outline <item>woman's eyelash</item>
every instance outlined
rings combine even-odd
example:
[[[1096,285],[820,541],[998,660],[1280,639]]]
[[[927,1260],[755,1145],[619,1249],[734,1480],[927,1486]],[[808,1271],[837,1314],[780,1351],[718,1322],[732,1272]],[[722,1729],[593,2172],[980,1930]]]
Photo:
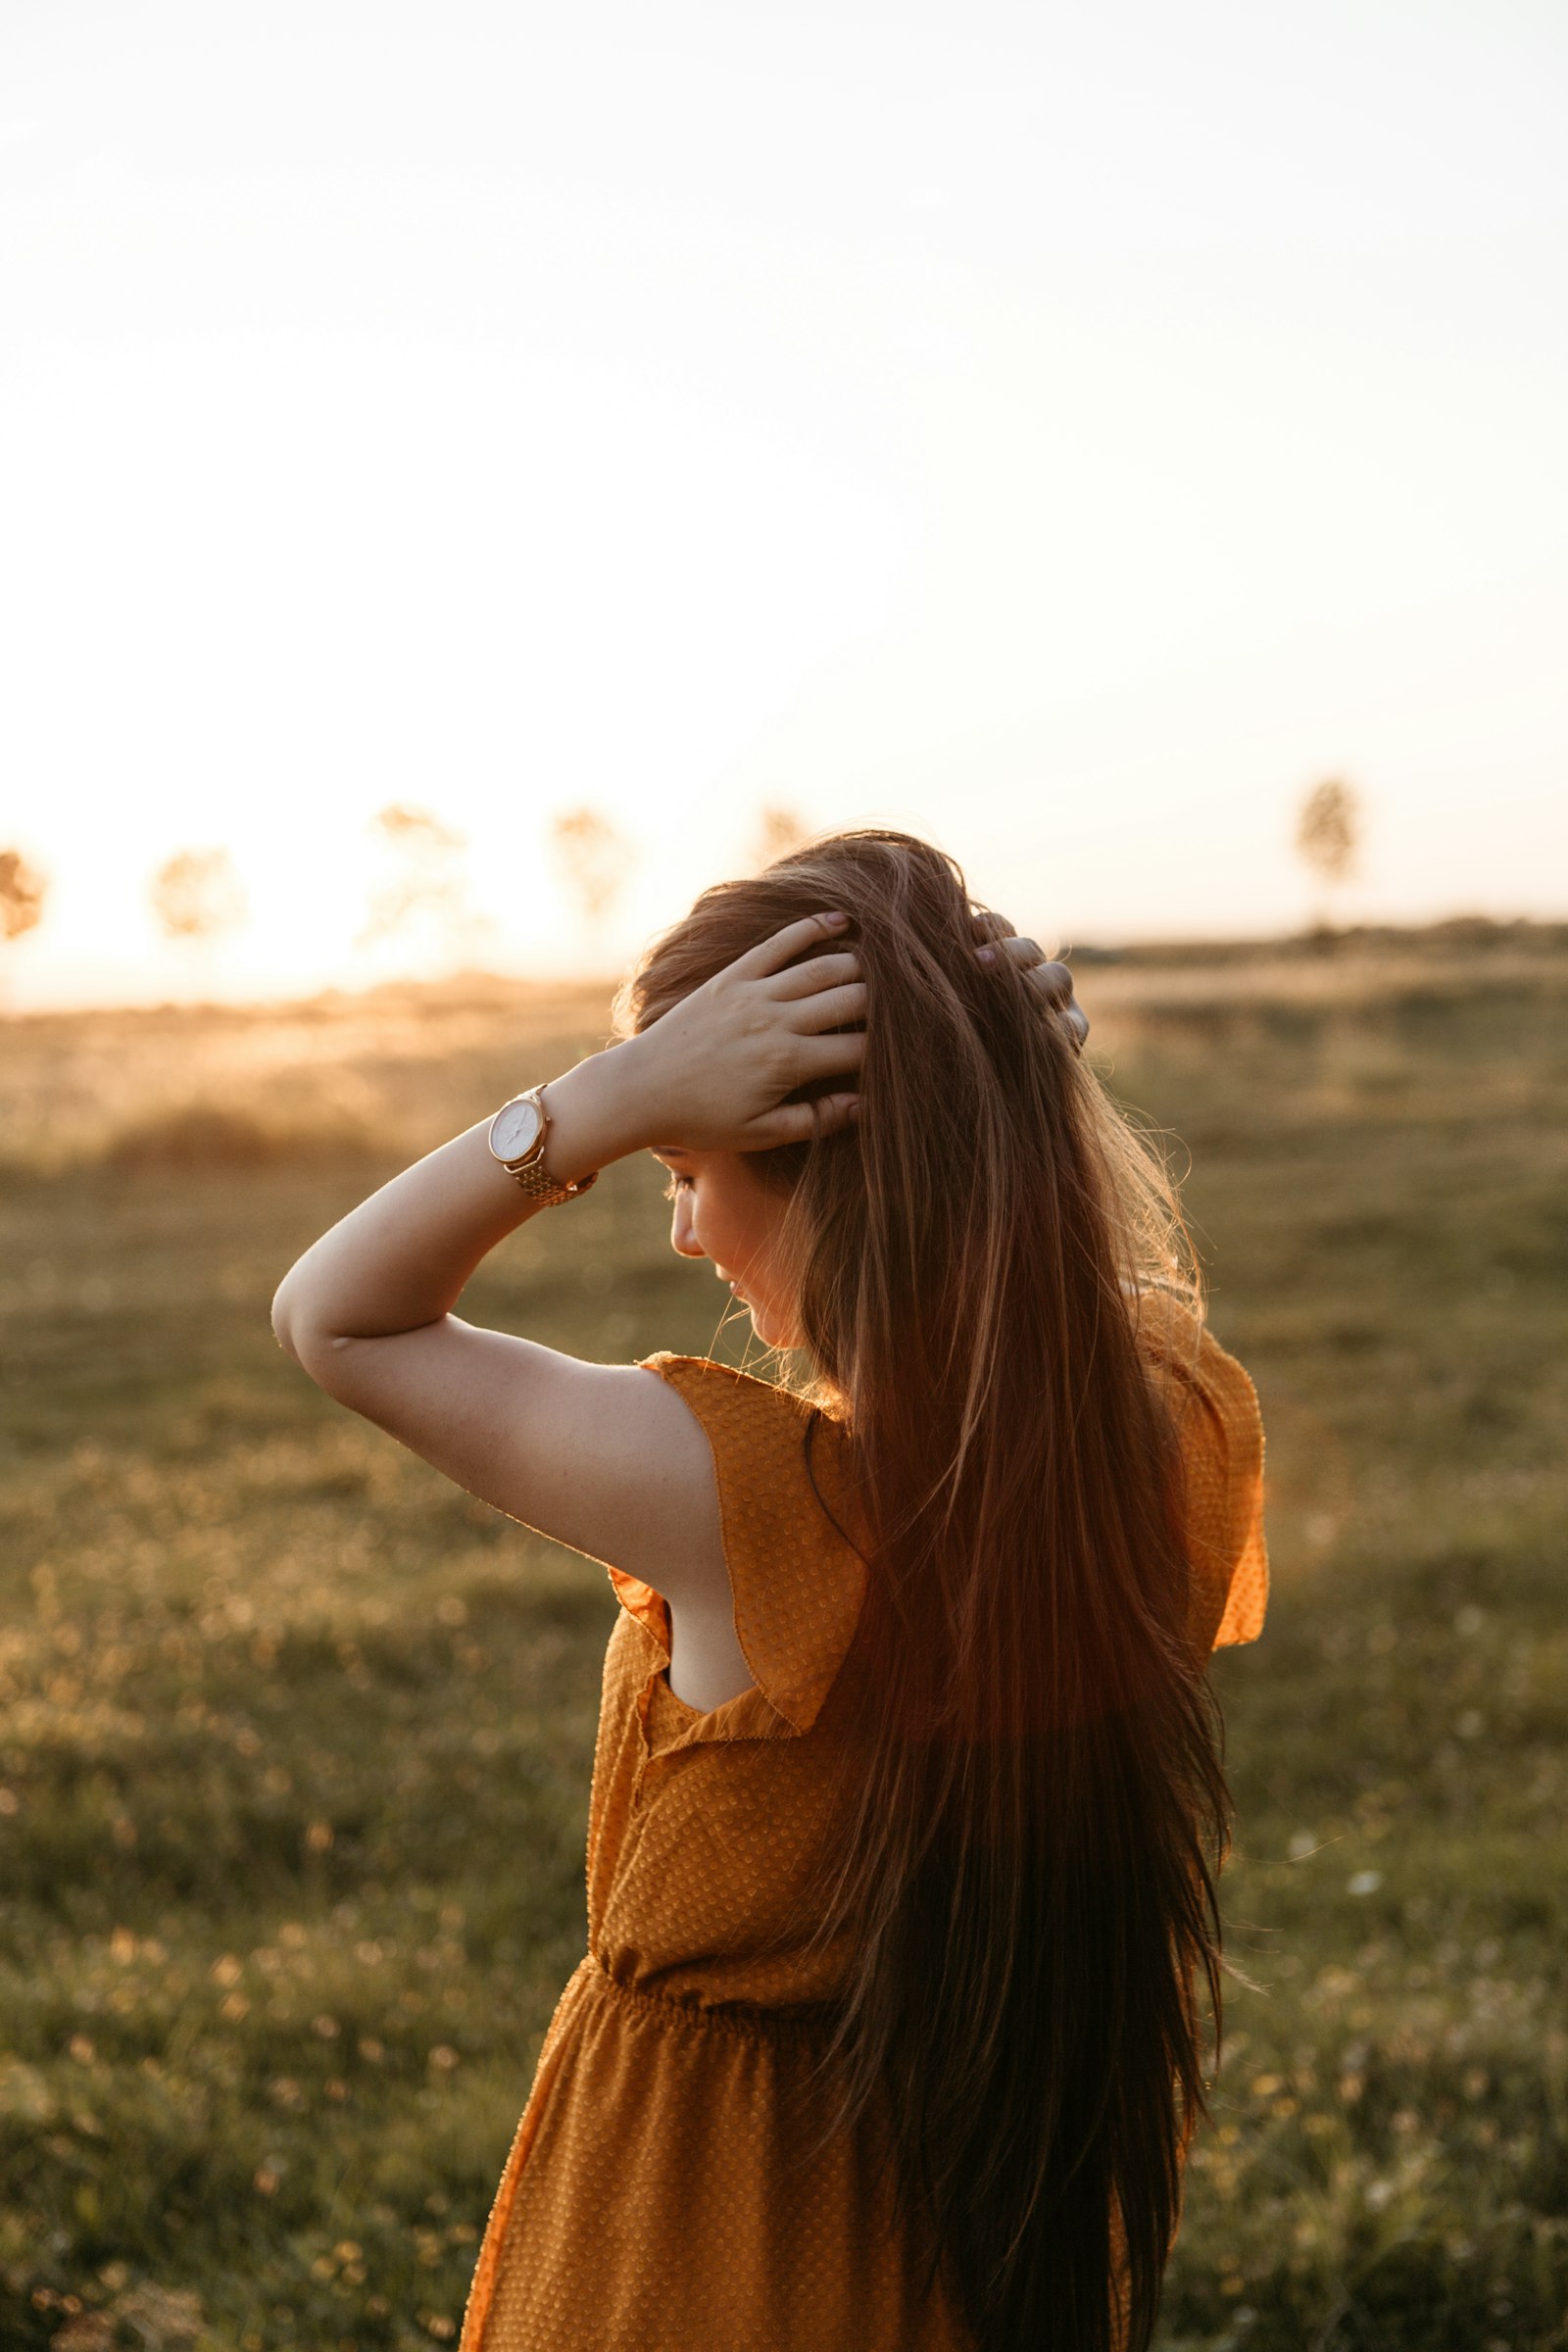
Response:
[[[668,1200],[673,1200],[679,1191],[689,1188],[694,1180],[688,1175],[671,1173],[662,1196]]]

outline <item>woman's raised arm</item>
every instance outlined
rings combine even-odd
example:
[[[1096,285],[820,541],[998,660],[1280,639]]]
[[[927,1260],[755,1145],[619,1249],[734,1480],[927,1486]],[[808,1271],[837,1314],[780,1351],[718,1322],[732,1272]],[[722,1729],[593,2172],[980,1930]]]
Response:
[[[490,1151],[486,1119],[418,1160],[355,1208],[307,1250],[285,1276],[274,1297],[271,1321],[280,1345],[324,1388],[335,1395],[334,1368],[346,1366],[355,1343],[423,1329],[448,1314],[483,1256],[538,1210]],[[649,1142],[635,1081],[639,1071],[628,1043],[592,1056],[548,1084],[549,1130],[544,1157],[545,1172],[561,1184],[573,1182]]]

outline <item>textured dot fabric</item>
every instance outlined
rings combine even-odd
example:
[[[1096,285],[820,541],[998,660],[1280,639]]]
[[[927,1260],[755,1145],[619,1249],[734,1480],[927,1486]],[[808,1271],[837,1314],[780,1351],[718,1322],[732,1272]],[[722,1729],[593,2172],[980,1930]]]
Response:
[[[705,1713],[670,1690],[668,1610],[650,1586],[610,1567],[620,1609],[607,1651],[587,1838],[588,1950],[558,2004],[480,2249],[460,2352],[971,2352],[970,2337],[895,2225],[875,2120],[813,2150],[825,2097],[812,2073],[850,1955],[817,1934],[822,1845],[855,1764],[855,1728],[864,1696],[856,1632],[864,1578],[848,1443],[840,1425],[783,1390],[707,1359],[660,1352],[645,1364],[683,1396],[711,1443],[737,1635],[755,1687]],[[1181,1427],[1193,1569],[1193,1633],[1202,1644],[1251,1640],[1260,1629],[1268,1579],[1261,1525],[1261,1430],[1251,1382],[1187,1309],[1152,1296],[1139,1305],[1140,1341]]]

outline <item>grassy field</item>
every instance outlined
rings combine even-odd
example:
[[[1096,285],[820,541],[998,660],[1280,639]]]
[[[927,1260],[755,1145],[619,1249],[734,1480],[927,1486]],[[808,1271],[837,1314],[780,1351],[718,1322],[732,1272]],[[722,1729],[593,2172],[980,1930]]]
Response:
[[[602,1039],[603,1001],[476,984],[270,1011],[63,1016],[11,1024],[0,1056],[0,1838],[5,1905],[0,1970],[0,2345],[78,2352],[414,2346],[453,2341],[483,2219],[555,1994],[583,1948],[581,1836],[609,1594],[600,1572],[475,1505],[314,1392],[270,1341],[268,1298],[297,1250],[401,1161]],[[1218,1661],[1240,1827],[1225,1898],[1235,1983],[1213,2124],[1197,2149],[1167,2307],[1166,2352],[1540,2352],[1568,2345],[1568,2003],[1563,1983],[1568,1648],[1561,1599],[1568,1500],[1568,939],[1544,934],[1208,958],[1146,956],[1080,972],[1098,1051],[1122,1096],[1180,1139],[1212,1283],[1212,1324],[1256,1375],[1269,1430],[1275,1600],[1263,1643]],[[526,1228],[472,1287],[466,1311],[594,1357],[714,1346],[718,1286],[669,1254],[659,1172],[648,1160],[612,1169],[582,1206]],[[739,1324],[713,1349],[742,1360]]]

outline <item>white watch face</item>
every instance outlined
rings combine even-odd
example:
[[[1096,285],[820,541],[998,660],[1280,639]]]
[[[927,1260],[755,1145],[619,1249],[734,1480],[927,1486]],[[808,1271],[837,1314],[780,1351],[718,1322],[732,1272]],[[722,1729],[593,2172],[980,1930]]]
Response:
[[[504,1105],[493,1120],[490,1135],[491,1149],[500,1159],[511,1162],[525,1155],[539,1136],[542,1123],[538,1106],[530,1101],[514,1101]]]

